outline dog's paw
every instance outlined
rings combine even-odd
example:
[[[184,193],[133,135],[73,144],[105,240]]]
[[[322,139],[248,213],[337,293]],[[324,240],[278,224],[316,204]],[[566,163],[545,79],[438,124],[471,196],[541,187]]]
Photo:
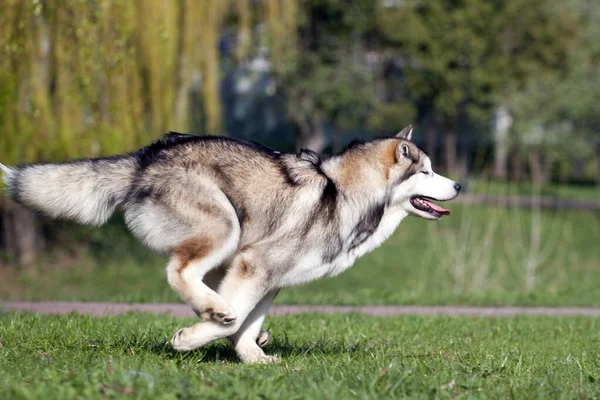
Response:
[[[213,321],[217,322],[224,325],[228,325],[234,323],[237,318],[234,311],[232,310],[228,312],[222,311],[216,311],[210,308],[202,312],[198,313],[200,317],[204,322]]]
[[[263,354],[262,356],[256,359],[253,363],[260,364],[272,364],[277,363],[279,362],[279,358],[275,355],[269,355]]]
[[[261,348],[257,346],[253,346],[245,349],[236,349],[238,356],[243,363],[250,364],[270,364],[275,363],[279,361],[278,357],[273,355],[266,355]]]
[[[271,341],[271,336],[270,332],[266,330],[262,330],[259,334],[259,335],[256,341],[257,345],[262,348],[266,347]]]
[[[224,325],[228,325],[234,323],[237,318],[237,314],[233,308],[230,305],[223,301],[218,301],[201,311],[196,311],[196,312],[204,322],[211,321],[211,320],[219,323]]]
[[[171,340],[171,344],[173,349],[180,352],[193,350],[199,347],[194,345],[190,337],[190,333],[191,333],[189,328],[182,328],[177,331],[173,336]]]
[[[237,318],[235,311],[233,309],[229,309],[231,310],[227,312],[212,312],[210,316],[211,319],[216,322],[220,323],[224,325],[227,325],[231,324],[235,322]]]

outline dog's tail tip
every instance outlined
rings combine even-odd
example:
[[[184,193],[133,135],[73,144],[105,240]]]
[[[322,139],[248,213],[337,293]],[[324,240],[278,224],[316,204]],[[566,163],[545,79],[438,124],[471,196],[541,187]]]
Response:
[[[0,164],[0,169],[2,172],[2,179],[6,185],[10,185],[10,184],[15,173],[16,172],[14,168],[9,167],[1,163]]]

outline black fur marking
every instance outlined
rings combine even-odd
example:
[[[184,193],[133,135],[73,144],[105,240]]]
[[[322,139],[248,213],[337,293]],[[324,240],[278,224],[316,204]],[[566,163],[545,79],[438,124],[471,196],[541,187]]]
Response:
[[[374,205],[366,211],[353,230],[352,233],[354,237],[349,247],[349,250],[354,249],[365,241],[375,232],[379,225],[383,216],[385,208],[384,203]]]
[[[149,185],[147,186],[142,186],[134,187],[128,197],[130,199],[134,202],[137,203],[141,202],[149,198],[156,198],[161,196],[154,191],[153,186]]]
[[[231,178],[222,169],[212,166],[211,170],[214,176],[218,183],[219,188],[222,190],[228,200],[234,208],[241,228],[248,220],[248,215],[245,207],[243,204],[239,204],[234,201],[236,197],[234,192]]]
[[[21,196],[19,187],[20,177],[21,172],[24,168],[24,166],[19,166],[13,169],[13,174],[10,186],[7,187],[8,194],[12,200],[19,204],[23,204]]]
[[[287,167],[288,166],[286,166],[282,164],[278,164],[279,169],[286,183],[290,186],[295,187],[299,186],[299,184],[294,178]]]
[[[302,150],[298,157],[303,160],[311,163],[316,173],[326,180],[320,199],[319,204],[308,214],[302,231],[304,235],[308,234],[315,222],[320,219],[326,223],[336,222],[336,215],[338,199],[338,189],[335,183],[323,170],[321,166],[323,158],[315,152],[308,150]],[[322,257],[328,258],[335,257],[342,248],[331,253],[331,255]]]
[[[319,168],[323,161],[323,157],[317,153],[311,150],[306,149],[302,149],[298,155],[297,155],[299,159],[310,162]]]
[[[341,238],[337,235],[334,240],[328,243],[327,247],[325,249],[322,254],[322,259],[324,263],[329,263],[335,260],[343,249],[343,244]]]
[[[186,143],[190,141],[190,139],[185,140],[183,137],[185,135],[173,134],[173,133],[164,135],[156,141],[134,153],[138,161],[139,171],[143,171],[152,164],[160,160],[164,159],[163,151],[178,144]]]
[[[321,197],[321,209],[327,212],[327,218],[333,217],[337,208],[338,190],[335,184],[331,179],[327,178],[327,182],[323,190]]]
[[[107,207],[108,209],[112,209],[116,207],[116,206],[121,203],[120,199],[117,196],[110,194],[106,201]]]
[[[271,235],[276,232],[280,225],[282,221],[283,210],[276,208],[271,208],[264,216],[265,231],[265,235],[267,236]]]
[[[321,219],[325,221],[329,221],[334,220],[337,208],[338,196],[338,191],[337,187],[333,181],[320,171],[327,180],[322,192],[319,202],[308,216],[303,230],[303,234],[307,234],[316,220]]]
[[[215,142],[219,142],[229,144],[235,144],[247,147],[273,159],[277,159],[284,154],[271,148],[255,142],[239,139],[216,136],[199,136],[174,132],[170,132],[151,144],[131,154],[137,158],[141,170],[145,169],[150,165],[167,157],[165,150],[178,146],[190,143]]]
[[[407,180],[418,172],[413,163],[413,165],[409,168],[408,168],[406,172],[401,176],[400,177],[397,182],[395,182],[394,186],[398,185]]]
[[[234,208],[240,226],[242,229],[244,225],[248,220],[248,215],[245,207],[242,205],[234,203],[230,194],[226,192],[228,191],[223,190],[223,192],[227,198]]]
[[[247,220],[248,216],[246,210],[243,206],[238,206],[234,205],[234,208],[240,225],[243,229],[244,224]]]

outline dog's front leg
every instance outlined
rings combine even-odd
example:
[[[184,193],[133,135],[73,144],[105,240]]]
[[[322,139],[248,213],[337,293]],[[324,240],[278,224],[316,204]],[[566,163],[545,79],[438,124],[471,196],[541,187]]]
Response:
[[[173,336],[172,343],[174,350],[185,351],[201,347],[214,340],[235,335],[242,327],[249,316],[257,306],[269,293],[270,289],[267,283],[268,279],[267,274],[251,265],[249,260],[240,258],[228,271],[220,286],[219,295],[230,304],[237,314],[237,318],[233,323],[226,325],[213,321],[202,322],[180,330]],[[242,339],[242,335],[236,342],[236,348],[245,349],[240,356],[244,362],[272,362],[271,358],[265,356],[261,358],[256,351],[251,355],[252,350],[247,350],[252,347],[259,350],[264,356],[264,353],[256,343],[264,315],[259,323],[248,323],[254,328]],[[266,314],[275,294],[272,294],[269,301],[265,301],[264,310],[262,306],[257,314]],[[252,336],[252,346],[247,343]]]
[[[277,361],[277,357],[266,355],[262,349],[268,342],[270,338],[270,334],[266,331],[261,331],[262,325],[272,303],[280,289],[275,289],[266,294],[251,312],[237,332],[229,338],[234,346],[239,358],[245,363],[271,363]]]

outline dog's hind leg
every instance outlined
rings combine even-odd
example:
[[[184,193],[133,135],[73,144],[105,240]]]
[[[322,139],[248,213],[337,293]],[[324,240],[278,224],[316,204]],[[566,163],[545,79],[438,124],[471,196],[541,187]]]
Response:
[[[238,355],[245,362],[271,362],[275,359],[266,356],[260,347],[256,343],[262,322],[275,294],[269,295],[271,290],[268,284],[268,275],[263,271],[259,271],[248,263],[241,256],[228,270],[218,293],[234,308],[238,318],[232,323],[228,325],[219,324],[212,321],[199,323],[187,328],[182,329],[175,333],[172,339],[173,349],[180,351],[193,350],[219,338],[232,337],[236,345],[236,351],[239,347]],[[233,336],[243,328],[248,318],[248,324],[239,336]],[[256,308],[256,314],[252,314]],[[267,297],[265,301],[260,301]]]
[[[229,324],[236,320],[236,311],[219,294],[208,286],[203,280],[209,272],[227,262],[237,250],[239,238],[239,226],[235,220],[229,223],[214,224],[210,235],[206,233],[196,235],[184,241],[173,249],[170,262],[167,268],[168,281],[171,286],[185,302],[191,305],[194,310],[204,321],[213,320],[223,324]]]
[[[169,284],[182,300],[191,306],[194,311],[202,320],[206,321],[211,319],[221,323],[227,324],[233,322],[236,318],[236,313],[228,303],[217,293],[211,289],[202,282],[203,275],[214,266],[209,262],[203,262],[203,258],[186,265],[182,262],[180,257],[172,257],[167,267],[167,272]]]

